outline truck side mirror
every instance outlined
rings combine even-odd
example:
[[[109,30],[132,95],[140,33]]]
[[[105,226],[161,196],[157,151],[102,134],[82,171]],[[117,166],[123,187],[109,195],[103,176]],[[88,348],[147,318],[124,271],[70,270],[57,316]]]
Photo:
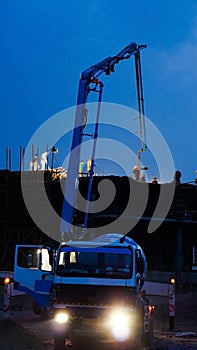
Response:
[[[54,254],[53,249],[50,249],[49,252],[49,262],[52,267],[53,267],[54,259]]]
[[[137,271],[141,274],[145,273],[144,272],[144,262],[142,257],[137,258],[137,262],[136,260],[137,266]]]

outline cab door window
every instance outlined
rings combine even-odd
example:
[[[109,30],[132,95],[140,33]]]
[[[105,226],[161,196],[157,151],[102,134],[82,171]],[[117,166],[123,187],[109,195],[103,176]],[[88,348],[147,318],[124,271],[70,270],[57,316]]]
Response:
[[[40,249],[36,248],[28,247],[21,247],[18,249],[17,264],[19,267],[33,269],[38,270],[40,265]]]
[[[18,252],[17,260],[17,264],[19,267],[26,268],[34,270],[39,270],[50,272],[52,271],[52,267],[50,263],[50,259],[49,252],[47,248],[29,247],[19,247]]]

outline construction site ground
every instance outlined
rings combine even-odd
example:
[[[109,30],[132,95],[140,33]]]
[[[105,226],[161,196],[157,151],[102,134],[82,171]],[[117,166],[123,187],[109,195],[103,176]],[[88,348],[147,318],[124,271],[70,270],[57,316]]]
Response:
[[[40,317],[33,314],[32,309],[32,299],[26,295],[12,296],[10,302],[10,308],[9,317],[5,318],[3,312],[4,287],[0,285],[0,350],[53,350],[53,336],[50,325],[52,321],[43,321]],[[174,322],[174,329],[169,331],[168,296],[148,295],[151,304],[155,305],[154,316],[154,339],[155,349],[197,349],[197,289],[189,287],[188,289],[180,291],[176,293],[175,304],[176,308]]]

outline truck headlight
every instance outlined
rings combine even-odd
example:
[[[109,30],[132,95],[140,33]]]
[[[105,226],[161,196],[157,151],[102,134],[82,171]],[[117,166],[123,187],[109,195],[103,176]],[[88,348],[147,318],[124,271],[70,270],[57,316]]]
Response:
[[[68,323],[69,317],[68,313],[64,312],[59,312],[55,314],[54,319],[57,323],[62,324]]]
[[[111,331],[114,338],[118,341],[125,341],[130,335],[130,320],[128,316],[125,312],[121,311],[115,311],[111,316],[110,321]]]

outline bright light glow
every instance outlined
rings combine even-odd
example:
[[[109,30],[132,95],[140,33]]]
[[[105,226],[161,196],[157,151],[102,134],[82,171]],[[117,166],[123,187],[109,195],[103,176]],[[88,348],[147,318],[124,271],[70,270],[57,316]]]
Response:
[[[121,342],[127,340],[130,335],[130,324],[128,315],[124,313],[124,312],[120,310],[121,311],[117,311],[112,314],[110,319],[110,323],[112,334],[113,336],[116,340]]]
[[[9,284],[10,282],[10,278],[6,277],[4,280],[4,284]]]
[[[175,279],[173,278],[171,278],[170,282],[171,284],[175,284]]]
[[[54,319],[55,319],[56,322],[62,324],[67,323],[69,318],[68,314],[64,312],[60,312],[56,314]]]
[[[153,312],[155,308],[155,306],[153,305],[148,307],[149,313]]]

